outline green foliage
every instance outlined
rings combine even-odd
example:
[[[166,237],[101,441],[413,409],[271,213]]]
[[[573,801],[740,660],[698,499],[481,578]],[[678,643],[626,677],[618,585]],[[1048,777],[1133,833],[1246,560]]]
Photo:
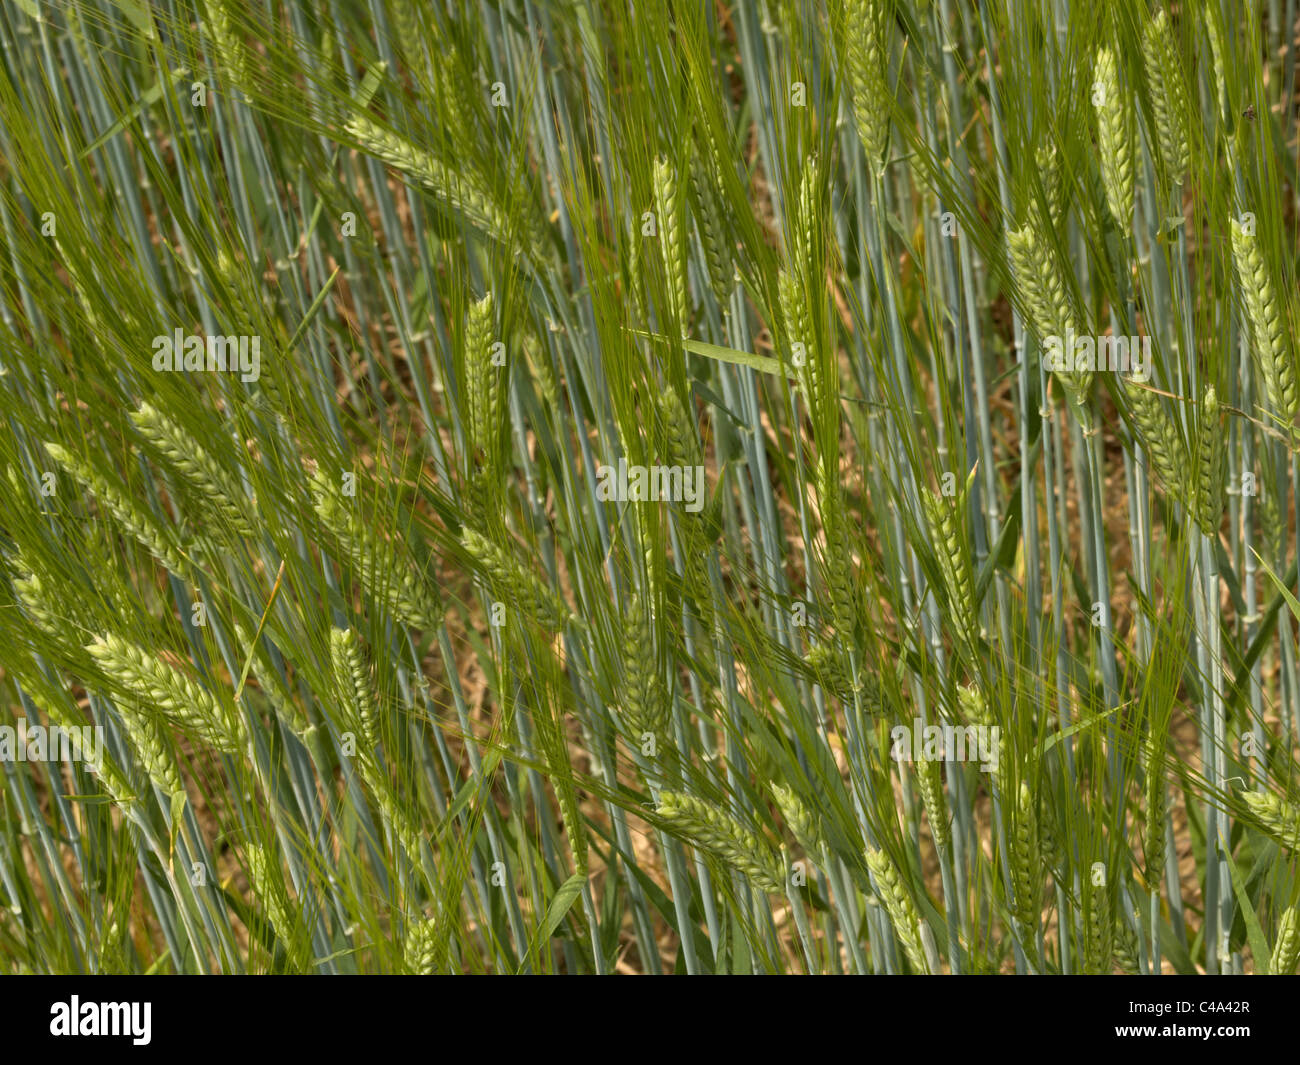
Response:
[[[1297,162],[1293,51],[1240,4],[873,0],[751,4],[489,4],[188,0],[166,6],[75,0],[0,9],[0,972],[553,972],[1292,972],[1296,966],[1297,672],[1295,269]],[[1085,330],[1151,352],[1147,367],[1046,363],[1047,344]],[[100,730],[96,756],[65,761],[20,757],[18,726]]]

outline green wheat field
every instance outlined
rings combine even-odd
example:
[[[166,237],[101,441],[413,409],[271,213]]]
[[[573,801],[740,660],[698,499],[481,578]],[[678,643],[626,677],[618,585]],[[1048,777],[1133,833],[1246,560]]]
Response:
[[[1296,506],[1300,477],[1300,162],[1297,0],[645,0],[5,0],[0,28],[0,973],[479,973],[1292,974],[1300,954],[1300,710]]]

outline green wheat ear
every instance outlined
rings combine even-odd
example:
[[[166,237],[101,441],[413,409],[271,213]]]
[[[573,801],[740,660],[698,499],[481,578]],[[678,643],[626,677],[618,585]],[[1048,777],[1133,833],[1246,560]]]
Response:
[[[1290,429],[1300,408],[1300,393],[1297,389],[1294,366],[1285,336],[1282,310],[1268,266],[1259,248],[1257,235],[1247,232],[1235,217],[1230,222],[1233,257],[1256,357],[1263,376],[1265,391],[1269,403]]]
[[[1065,281],[1065,276],[1051,248],[1040,233],[1035,223],[1035,213],[1031,212],[1023,227],[1007,233],[1007,244],[1018,291],[1026,310],[1029,323],[1041,344],[1054,335],[1068,348],[1077,332],[1077,319]],[[1053,374],[1061,383],[1085,426],[1089,425],[1086,406],[1094,374],[1091,370],[1069,369]],[[1067,349],[1067,360],[1071,354]]]
[[[661,252],[665,268],[672,313],[682,336],[689,333],[689,306],[687,292],[686,248],[684,236],[682,187],[672,166],[668,159],[660,157],[655,160],[652,175],[653,192]]]
[[[822,843],[822,835],[818,818],[804,803],[792,788],[775,783],[771,785],[771,792],[784,820],[806,855],[814,856],[819,853]]]
[[[1128,234],[1133,225],[1135,171],[1134,102],[1131,95],[1122,92],[1115,53],[1109,48],[1101,48],[1096,58],[1094,72],[1093,103],[1097,121],[1100,165],[1108,208],[1121,233]]]
[[[913,968],[920,973],[929,973],[929,967],[926,961],[920,933],[920,922],[914,902],[903,883],[893,862],[885,851],[869,847],[866,853],[867,865],[876,883],[879,897],[889,917],[900,944]]]
[[[1039,842],[1037,816],[1031,793],[1026,783],[1021,781],[1012,812],[1008,844],[1010,868],[1016,915],[1023,929],[1031,934],[1038,924],[1041,883],[1039,872],[1041,857]]]
[[[1090,882],[1086,881],[1084,886],[1083,909],[1084,943],[1084,968],[1086,973],[1093,975],[1103,975],[1109,973],[1112,967],[1114,922],[1108,893],[1102,888],[1090,886]]]
[[[734,867],[750,878],[756,886],[770,893],[780,893],[783,877],[780,864],[766,844],[717,807],[684,793],[664,791],[660,795],[657,813],[675,831]]]
[[[88,491],[128,534],[143,546],[172,573],[182,577],[191,571],[177,539],[168,527],[162,525],[147,512],[138,507],[121,488],[95,467],[57,444],[46,442],[44,447],[56,463]]]
[[[1144,386],[1145,382],[1128,375],[1121,377],[1124,393],[1143,448],[1152,468],[1167,491],[1181,494],[1186,485],[1187,454],[1179,429],[1166,410],[1159,395]]]
[[[1176,185],[1183,184],[1188,170],[1190,155],[1186,118],[1189,98],[1181,61],[1167,12],[1162,8],[1147,25],[1142,44],[1143,55],[1150,91],[1160,155],[1171,181]]]
[[[1208,537],[1217,534],[1222,519],[1226,453],[1226,447],[1216,390],[1209,385],[1202,399],[1197,441],[1197,462],[1196,479],[1193,489],[1195,501],[1194,513],[1203,533]]]
[[[1292,975],[1300,958],[1300,914],[1295,906],[1290,906],[1283,913],[1279,921],[1269,967],[1270,975]]]
[[[342,697],[343,723],[362,738],[364,752],[370,757],[377,750],[379,739],[378,710],[369,675],[356,632],[351,629],[332,628],[330,634],[330,655],[336,686]]]
[[[241,505],[244,495],[235,481],[227,475],[226,471],[207,454],[207,449],[170,419],[146,402],[129,416],[141,434],[172,468],[176,470],[217,513],[240,535],[253,538],[255,530],[248,517],[246,506]]]
[[[921,498],[937,560],[951,604],[962,632],[969,644],[975,646],[981,633],[974,579],[970,566],[971,552],[967,549],[964,525],[959,526],[955,508],[946,497],[923,491]]]
[[[363,115],[354,115],[345,122],[345,131],[365,152],[403,172],[415,182],[464,216],[473,225],[502,243],[521,242],[534,262],[541,262],[546,256],[545,237],[535,220],[530,219],[523,233],[517,232],[506,213],[492,199],[477,176],[458,173],[428,152]]]
[[[295,940],[296,920],[284,893],[285,878],[280,870],[278,859],[261,844],[248,843],[245,847],[245,858],[244,867],[254,894],[261,903],[276,935],[288,951]]]
[[[1165,861],[1167,795],[1164,762],[1167,737],[1164,731],[1149,728],[1143,748],[1145,774],[1144,789],[1146,804],[1146,820],[1143,839],[1147,882],[1157,892]]]
[[[1247,809],[1259,827],[1289,852],[1295,851],[1300,845],[1300,809],[1271,792],[1259,790],[1242,793],[1241,798]]]
[[[916,783],[929,819],[932,837],[937,847],[946,847],[951,840],[951,830],[946,803],[944,797],[943,782],[938,760],[923,757],[915,768]]]
[[[439,924],[435,920],[428,919],[414,922],[410,928],[403,948],[404,960],[409,971],[413,974],[424,975],[433,974],[437,965],[440,941]]]
[[[311,480],[315,512],[349,563],[370,602],[381,604],[400,622],[425,631],[437,629],[443,613],[442,604],[406,554],[388,542],[380,540],[319,467]]]
[[[869,166],[878,174],[883,166],[889,126],[887,66],[889,59],[889,31],[893,24],[883,0],[846,0],[843,13],[847,43],[847,65],[853,112]]]
[[[85,648],[105,673],[119,681],[125,690],[123,697],[146,714],[153,708],[161,710],[180,727],[193,732],[214,748],[224,753],[235,754],[245,749],[247,739],[243,721],[239,714],[222,706],[212,694],[185,675],[154,657],[144,649],[112,634],[105,634]]]
[[[623,620],[622,677],[621,710],[631,739],[637,739],[644,733],[659,734],[666,728],[669,716],[670,700],[659,672],[653,623],[642,591],[631,594]]]
[[[513,556],[475,530],[467,528],[462,533],[461,544],[477,565],[492,594],[512,608],[521,612],[524,618],[534,619],[546,629],[554,632],[562,629],[572,616],[566,604],[534,573]]]

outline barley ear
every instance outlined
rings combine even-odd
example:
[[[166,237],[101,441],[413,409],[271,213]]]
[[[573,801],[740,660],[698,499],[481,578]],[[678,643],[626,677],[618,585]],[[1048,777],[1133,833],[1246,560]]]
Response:
[[[971,554],[967,547],[964,522],[960,524],[954,507],[947,498],[931,492],[922,492],[921,497],[936,558],[956,620],[964,637],[972,647],[977,643],[980,632],[980,621],[974,581],[969,562]]]
[[[1065,205],[1065,189],[1059,156],[1055,145],[1050,142],[1046,142],[1034,150],[1035,167],[1041,182],[1048,213],[1044,220],[1036,198],[1033,205],[1041,224],[1054,229],[1059,229]]]
[[[243,41],[234,32],[226,5],[228,0],[205,0],[206,15],[204,22],[205,30],[213,46],[216,65],[220,66],[233,85],[245,90],[250,84],[250,66],[247,49]]]
[[[493,363],[493,298],[490,292],[470,307],[465,330],[463,358],[467,448],[464,474],[467,480],[469,507],[473,524],[485,528],[491,515],[496,511],[500,480],[498,473],[505,467],[500,452],[502,417],[503,369]]]
[[[1217,535],[1222,520],[1226,447],[1216,391],[1213,386],[1207,386],[1200,407],[1200,423],[1198,428],[1196,481],[1193,488],[1195,501],[1194,514],[1205,536]]]
[[[1178,427],[1165,408],[1159,395],[1149,389],[1135,376],[1121,376],[1123,389],[1140,443],[1151,467],[1168,492],[1181,492],[1186,483],[1187,454]]]
[[[796,380],[804,395],[804,401],[815,419],[822,411],[827,396],[812,325],[799,284],[793,274],[783,269],[778,273],[778,292],[786,351],[793,367]]]
[[[1144,62],[1150,90],[1160,156],[1170,181],[1176,185],[1184,184],[1190,157],[1187,124],[1188,92],[1182,65],[1167,12],[1161,9],[1147,25],[1142,44]]]
[[[1263,377],[1265,393],[1269,403],[1290,429],[1300,408],[1300,392],[1297,387],[1293,360],[1286,341],[1281,304],[1277,296],[1271,273],[1258,245],[1258,238],[1233,218],[1230,223],[1232,251],[1243,302],[1253,342],[1253,349]]]
[[[652,181],[661,252],[665,268],[672,313],[682,336],[688,335],[689,306],[687,292],[686,250],[683,232],[681,187],[671,163],[665,157],[658,157],[654,163]]]
[[[129,495],[97,468],[59,445],[48,442],[43,446],[57,464],[84,487],[131,537],[135,539],[172,573],[182,577],[189,573],[191,568],[183,556],[181,546],[170,528],[162,525],[147,512],[137,507]]]
[[[859,699],[864,711],[871,714],[878,714],[884,709],[884,694],[877,679],[869,673],[865,667],[860,667],[856,679],[852,676],[848,655],[838,646],[830,642],[819,642],[810,648],[803,660],[814,681],[850,707]]]
[[[1039,918],[1039,905],[1041,897],[1040,855],[1036,812],[1030,791],[1026,783],[1021,781],[1011,816],[1011,828],[1008,838],[1011,877],[1017,918],[1026,934],[1030,935],[1037,926]]]
[[[1113,937],[1113,957],[1123,972],[1132,975],[1138,975],[1140,971],[1140,963],[1137,934],[1120,913],[1116,915]]]
[[[1077,333],[1077,318],[1058,258],[1035,225],[1035,216],[1032,211],[1024,226],[1007,234],[1007,243],[1018,292],[1025,307],[1029,323],[1043,346],[1053,337],[1064,347],[1066,366],[1052,371],[1061,384],[1085,427],[1090,425],[1086,406],[1094,374],[1092,370],[1069,366],[1073,339]]]
[[[246,497],[237,483],[207,452],[207,448],[156,408],[145,401],[130,416],[140,433],[171,467],[196,489],[197,494],[241,536],[252,537],[257,535],[249,518]]]
[[[330,646],[331,662],[336,686],[341,698],[341,719],[345,727],[356,732],[362,741],[363,757],[373,759],[379,744],[378,710],[368,669],[355,630],[332,628],[330,634]]]
[[[521,613],[523,617],[534,619],[549,631],[559,631],[571,618],[570,612],[561,598],[554,592],[531,570],[496,544],[473,529],[466,528],[462,533],[461,544],[477,565],[488,587],[497,598]]]
[[[290,903],[284,891],[285,879],[274,856],[263,845],[250,843],[245,846],[245,869],[254,894],[261,903],[267,915],[272,929],[287,951],[294,953],[295,934],[297,923]]]
[[[713,186],[704,171],[704,163],[697,158],[691,169],[691,180],[693,197],[692,214],[705,255],[710,287],[719,306],[725,311],[728,305],[728,295],[734,271],[732,252],[728,246],[723,223],[724,213]]]
[[[959,685],[957,689],[957,702],[961,717],[970,724],[987,727],[995,724],[995,717],[990,711],[984,692],[976,683],[969,685]]]
[[[120,682],[124,698],[144,714],[159,709],[180,727],[191,731],[222,753],[234,754],[244,749],[247,739],[244,723],[238,713],[225,707],[206,689],[178,670],[164,663],[142,648],[112,634],[106,634],[96,639],[85,648],[103,671]]]
[[[1288,852],[1293,852],[1300,847],[1300,809],[1273,793],[1261,790],[1242,793],[1241,798],[1247,809],[1259,828],[1277,842]]]
[[[877,894],[889,917],[899,942],[912,967],[919,973],[929,974],[921,939],[919,919],[914,902],[905,887],[893,862],[885,851],[868,847],[866,854],[867,865],[876,884]]]
[[[441,937],[439,931],[439,923],[433,920],[419,920],[410,926],[403,949],[404,961],[407,968],[414,975],[429,975],[434,973],[437,965]]]
[[[1090,881],[1084,880],[1083,914],[1084,936],[1084,970],[1091,975],[1107,975],[1112,969],[1114,925],[1109,896],[1104,888],[1091,885]]]
[[[822,840],[819,822],[815,814],[806,806],[793,789],[773,782],[771,786],[772,794],[784,820],[806,855],[815,856],[820,852]]]
[[[485,459],[493,458],[493,446],[499,427],[502,391],[499,370],[491,361],[494,311],[492,292],[488,292],[483,298],[472,304],[468,315],[464,337],[464,365],[465,369],[467,433],[471,449],[482,452]]]
[[[887,76],[889,57],[889,32],[894,22],[884,0],[845,0],[844,12],[848,76],[853,112],[868,164],[874,173],[879,173],[883,165],[889,126],[889,87]]]
[[[1143,748],[1145,768],[1144,794],[1145,798],[1146,818],[1143,840],[1147,884],[1153,890],[1158,890],[1165,863],[1167,794],[1164,763],[1165,749],[1167,738],[1165,731],[1150,727]]]
[[[141,765],[152,784],[169,797],[186,794],[177,764],[168,746],[164,731],[157,720],[146,709],[129,707],[119,707],[119,714],[128,737]]]
[[[924,757],[916,766],[915,777],[930,824],[931,835],[937,847],[946,847],[951,840],[951,827],[945,802],[942,777],[938,760]]]
[[[1293,975],[1300,953],[1300,916],[1295,905],[1284,910],[1280,919],[1270,961],[1269,971],[1270,975]]]
[[[312,481],[313,507],[323,525],[349,562],[369,601],[382,605],[400,622],[427,631],[435,630],[443,613],[442,605],[437,594],[423,578],[408,555],[390,543],[379,540],[371,527],[356,514],[352,506],[326,476],[323,469],[318,467]]]
[[[750,878],[756,886],[770,893],[781,893],[783,878],[782,867],[766,843],[717,807],[684,793],[664,791],[660,794],[657,812],[664,821],[692,842],[709,851]]]
[[[623,619],[622,678],[621,711],[630,739],[637,740],[646,732],[657,734],[663,732],[668,723],[670,700],[658,668],[653,621],[644,594],[638,590],[631,595]]]
[[[472,173],[460,173],[396,133],[381,126],[364,114],[351,116],[345,123],[345,131],[363,150],[377,159],[403,172],[414,182],[445,202],[449,208],[462,214],[473,225],[498,241],[519,244],[535,263],[542,261],[547,254],[545,234],[533,218],[524,224],[524,233],[519,233],[506,214],[493,199],[480,178]]]
[[[1126,94],[1121,88],[1115,54],[1110,48],[1103,48],[1098,52],[1094,69],[1093,102],[1097,120],[1099,159],[1108,208],[1121,233],[1128,234],[1133,224],[1135,173],[1134,101],[1131,94]]]

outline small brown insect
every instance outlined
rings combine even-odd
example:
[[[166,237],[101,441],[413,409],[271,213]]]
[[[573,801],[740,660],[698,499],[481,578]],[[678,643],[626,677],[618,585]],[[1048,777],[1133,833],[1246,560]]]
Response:
[[[1242,113],[1243,117],[1250,121],[1254,121],[1257,117],[1257,113],[1254,105],[1248,105]]]

